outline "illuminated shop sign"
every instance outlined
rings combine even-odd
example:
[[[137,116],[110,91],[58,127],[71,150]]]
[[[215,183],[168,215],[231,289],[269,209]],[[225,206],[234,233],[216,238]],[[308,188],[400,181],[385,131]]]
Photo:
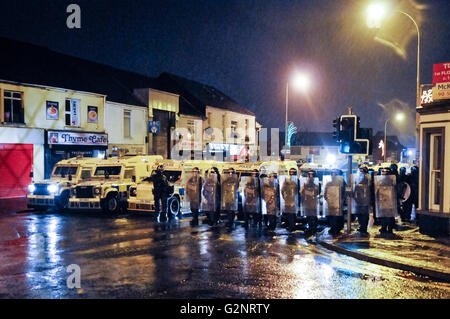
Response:
[[[108,141],[107,134],[92,133],[88,133],[60,131],[48,131],[48,144],[59,145],[85,145],[108,146]]]

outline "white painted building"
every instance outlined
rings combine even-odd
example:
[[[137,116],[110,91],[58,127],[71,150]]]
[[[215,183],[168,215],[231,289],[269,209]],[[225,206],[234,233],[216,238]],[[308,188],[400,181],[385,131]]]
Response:
[[[148,126],[147,128],[148,112],[148,108],[141,106],[136,106],[106,101],[105,106],[105,130],[108,135],[108,154],[124,154],[128,153],[133,154],[147,154],[148,150],[147,142]]]

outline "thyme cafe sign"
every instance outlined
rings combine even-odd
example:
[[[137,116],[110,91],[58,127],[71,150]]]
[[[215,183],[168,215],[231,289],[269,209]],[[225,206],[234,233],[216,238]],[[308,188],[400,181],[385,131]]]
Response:
[[[65,132],[67,131],[48,131],[48,144],[65,145],[81,145],[104,146],[108,146],[108,141],[107,134],[91,133]]]
[[[442,63],[438,64],[433,64],[433,80],[432,99],[435,100],[446,99],[450,99],[450,63]]]

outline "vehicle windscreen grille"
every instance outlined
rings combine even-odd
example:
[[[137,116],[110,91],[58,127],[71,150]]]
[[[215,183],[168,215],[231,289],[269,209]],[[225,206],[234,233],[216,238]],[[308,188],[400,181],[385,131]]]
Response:
[[[77,186],[76,189],[76,197],[79,198],[93,198],[93,187],[91,186]]]
[[[47,189],[48,185],[46,184],[35,184],[35,191],[32,193],[35,195],[50,195],[50,194]]]

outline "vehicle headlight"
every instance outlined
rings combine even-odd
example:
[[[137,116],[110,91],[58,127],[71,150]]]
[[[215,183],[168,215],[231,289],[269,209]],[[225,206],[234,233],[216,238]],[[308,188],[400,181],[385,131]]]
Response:
[[[34,193],[35,189],[36,191],[36,186],[34,184],[30,184],[29,186],[28,184],[28,189],[29,193]]]
[[[71,195],[70,193],[71,197],[76,196],[76,188],[71,188],[70,191]]]
[[[94,190],[94,194],[96,195],[100,195],[101,193],[101,188],[99,187],[95,187]]]
[[[137,190],[136,188],[130,188],[130,196],[136,196]]]
[[[47,190],[50,194],[54,194],[57,193],[58,189],[59,189],[58,185],[52,184],[47,186]]]

